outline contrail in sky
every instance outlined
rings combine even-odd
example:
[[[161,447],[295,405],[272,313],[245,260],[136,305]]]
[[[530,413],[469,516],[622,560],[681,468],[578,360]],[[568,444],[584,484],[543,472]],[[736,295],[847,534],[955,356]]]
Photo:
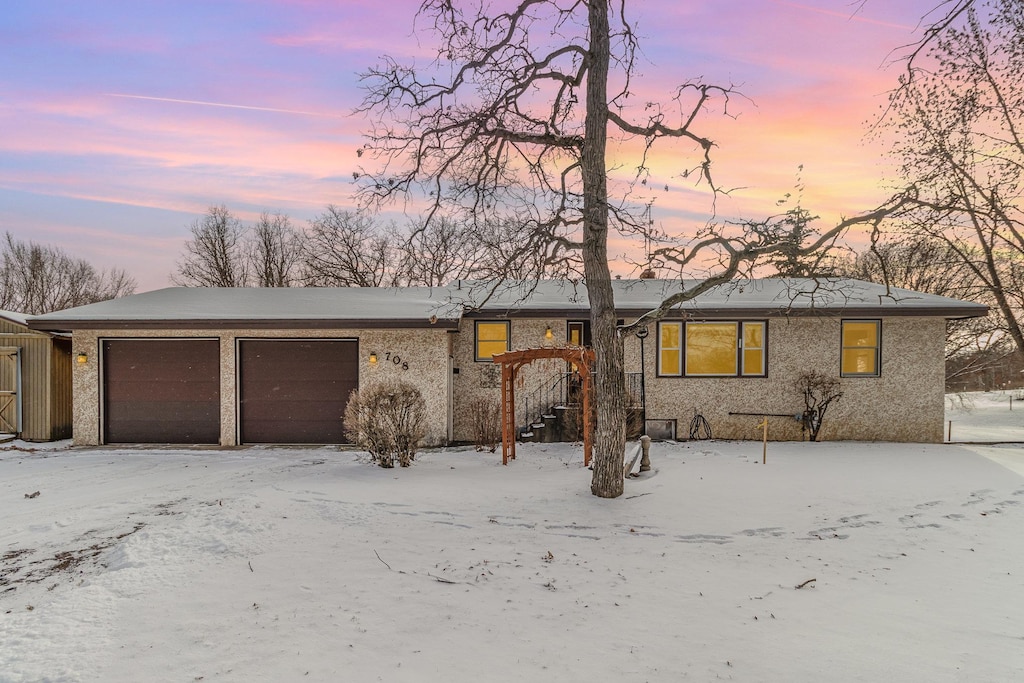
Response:
[[[854,21],[858,21],[886,27],[901,29],[912,31],[917,28],[913,26],[907,26],[860,16],[856,13],[846,13],[828,10],[820,8],[783,0],[772,0],[777,4],[783,5],[812,12],[844,19]]]
[[[232,104],[202,101],[127,94],[111,93],[106,93],[105,96],[132,99],[214,107],[259,111],[321,117],[344,118],[340,115],[323,113],[265,107]]]

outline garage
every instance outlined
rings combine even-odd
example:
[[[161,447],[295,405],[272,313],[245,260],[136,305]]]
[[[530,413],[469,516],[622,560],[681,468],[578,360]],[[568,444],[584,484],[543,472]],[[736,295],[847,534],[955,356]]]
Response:
[[[106,443],[218,444],[220,439],[220,406],[219,341],[215,339],[111,339],[102,341],[103,436]]]
[[[243,339],[238,341],[239,425],[241,443],[332,444],[345,442],[342,419],[346,403],[352,391],[358,388],[358,341],[349,339]]]

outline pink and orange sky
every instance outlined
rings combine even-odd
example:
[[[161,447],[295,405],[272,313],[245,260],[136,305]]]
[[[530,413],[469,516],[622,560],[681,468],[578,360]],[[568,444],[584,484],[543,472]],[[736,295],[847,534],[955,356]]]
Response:
[[[222,204],[244,219],[280,210],[302,226],[327,205],[354,206],[352,177],[366,119],[351,113],[362,99],[356,75],[387,53],[405,61],[422,54],[430,39],[412,33],[415,0],[115,1],[87,3],[66,1],[6,3],[0,19],[0,228],[21,239],[56,245],[101,267],[122,267],[139,280],[139,291],[167,286],[192,222],[211,205]],[[736,85],[746,98],[731,103],[733,118],[711,117],[707,129],[718,144],[715,173],[721,185],[738,188],[717,213],[724,217],[762,217],[778,211],[775,201],[792,190],[802,164],[803,205],[827,222],[874,207],[887,196],[882,146],[865,140],[866,123],[878,115],[898,74],[894,50],[917,39],[919,22],[937,3],[933,0],[745,0],[635,0],[631,10],[643,40],[645,88],[665,90],[691,78]],[[654,217],[678,231],[700,226],[700,193],[680,191],[658,200]]]

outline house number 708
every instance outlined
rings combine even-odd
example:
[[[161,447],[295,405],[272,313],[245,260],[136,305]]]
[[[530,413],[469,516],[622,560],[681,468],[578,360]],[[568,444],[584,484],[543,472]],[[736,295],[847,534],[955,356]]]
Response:
[[[409,366],[407,361],[402,361],[401,357],[389,351],[385,353],[385,360],[390,360],[395,366],[400,366],[402,370],[408,370]]]

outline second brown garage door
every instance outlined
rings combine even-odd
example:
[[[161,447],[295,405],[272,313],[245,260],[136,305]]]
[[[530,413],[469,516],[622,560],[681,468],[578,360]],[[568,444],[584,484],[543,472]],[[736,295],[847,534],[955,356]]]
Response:
[[[358,387],[358,343],[354,340],[239,340],[239,403],[240,439],[242,443],[332,444],[345,442],[342,418],[350,393]]]

